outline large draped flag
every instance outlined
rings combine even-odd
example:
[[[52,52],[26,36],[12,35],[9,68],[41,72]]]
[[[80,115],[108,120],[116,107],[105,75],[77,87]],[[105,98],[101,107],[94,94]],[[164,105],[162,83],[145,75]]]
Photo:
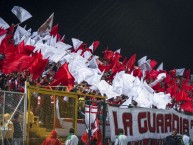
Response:
[[[21,23],[32,17],[32,16],[28,11],[23,8],[18,6],[14,6],[12,10],[11,10],[14,15],[19,19],[20,23]]]
[[[89,145],[89,141],[90,143],[94,140],[97,140],[97,145],[102,145],[102,135],[99,124],[98,115],[98,106],[90,105],[85,105],[85,116],[86,130],[81,139],[85,144],[85,145]],[[89,133],[89,129],[90,131],[90,136],[91,134],[90,139],[88,134]]]

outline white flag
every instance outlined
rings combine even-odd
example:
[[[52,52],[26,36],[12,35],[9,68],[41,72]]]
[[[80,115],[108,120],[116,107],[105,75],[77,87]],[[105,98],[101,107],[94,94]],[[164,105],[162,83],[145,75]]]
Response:
[[[16,16],[19,20],[21,23],[32,17],[32,16],[28,11],[23,8],[18,6],[14,6],[12,10],[11,10],[14,15],[16,15]]]
[[[8,29],[10,27],[0,16],[0,28]]]
[[[44,32],[50,32],[52,28],[54,16],[54,13],[52,13],[48,19],[42,24],[38,30],[38,32],[41,36]]]

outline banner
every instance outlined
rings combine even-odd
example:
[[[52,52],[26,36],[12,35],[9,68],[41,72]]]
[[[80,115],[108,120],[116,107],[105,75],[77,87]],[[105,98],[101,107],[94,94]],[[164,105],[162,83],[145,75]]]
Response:
[[[118,134],[118,128],[123,128],[126,136],[127,134],[129,142],[130,141],[137,141],[139,140],[152,138],[153,139],[163,139],[167,137],[165,136],[171,135],[173,129],[177,129],[178,133],[178,134],[182,134],[185,132],[189,132],[191,138],[193,141],[193,116],[191,116],[176,112],[175,110],[162,110],[158,109],[140,108],[121,108],[110,106],[108,106],[109,120],[110,124],[111,140],[115,141],[116,137]]]

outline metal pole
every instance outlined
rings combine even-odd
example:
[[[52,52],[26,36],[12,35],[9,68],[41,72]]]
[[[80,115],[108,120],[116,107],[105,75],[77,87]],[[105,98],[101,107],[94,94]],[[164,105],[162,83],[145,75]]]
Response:
[[[30,107],[30,91],[27,87],[27,100],[28,98],[27,105],[27,113],[28,111],[27,116],[28,120],[27,121],[27,145],[29,145],[29,139],[30,125],[29,121]]]
[[[78,95],[77,98],[75,100],[75,125],[74,130],[75,128],[75,132],[77,135],[77,131],[78,125],[77,127],[78,122],[77,124],[78,114]]]
[[[103,145],[105,145],[105,139],[106,125],[106,101],[104,98],[102,103],[103,107],[103,121],[102,125],[104,126],[102,126],[103,138],[102,139]]]
[[[25,82],[25,92],[24,97],[25,95],[24,100],[24,106],[23,110],[24,108],[23,117],[23,145],[26,143],[26,136],[27,138],[26,131],[26,121],[27,107],[27,101],[28,97],[27,90],[27,82]]]
[[[4,121],[5,107],[5,93],[4,91],[4,95],[3,106],[3,117],[2,115],[3,119],[3,125],[4,127]],[[1,131],[2,141],[2,145],[4,145],[4,137],[5,129],[6,128],[2,127]]]
[[[91,112],[90,108],[91,104],[90,103],[92,102],[89,102],[89,126],[88,133],[89,145],[90,145],[91,132],[90,119],[90,110]]]

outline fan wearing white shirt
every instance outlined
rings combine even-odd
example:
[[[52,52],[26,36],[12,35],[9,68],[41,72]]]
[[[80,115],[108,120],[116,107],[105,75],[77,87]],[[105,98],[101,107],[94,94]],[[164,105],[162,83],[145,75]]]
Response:
[[[115,141],[115,145],[127,145],[128,144],[128,140],[127,136],[122,133],[124,133],[123,129],[119,129],[119,134],[116,139]]]

